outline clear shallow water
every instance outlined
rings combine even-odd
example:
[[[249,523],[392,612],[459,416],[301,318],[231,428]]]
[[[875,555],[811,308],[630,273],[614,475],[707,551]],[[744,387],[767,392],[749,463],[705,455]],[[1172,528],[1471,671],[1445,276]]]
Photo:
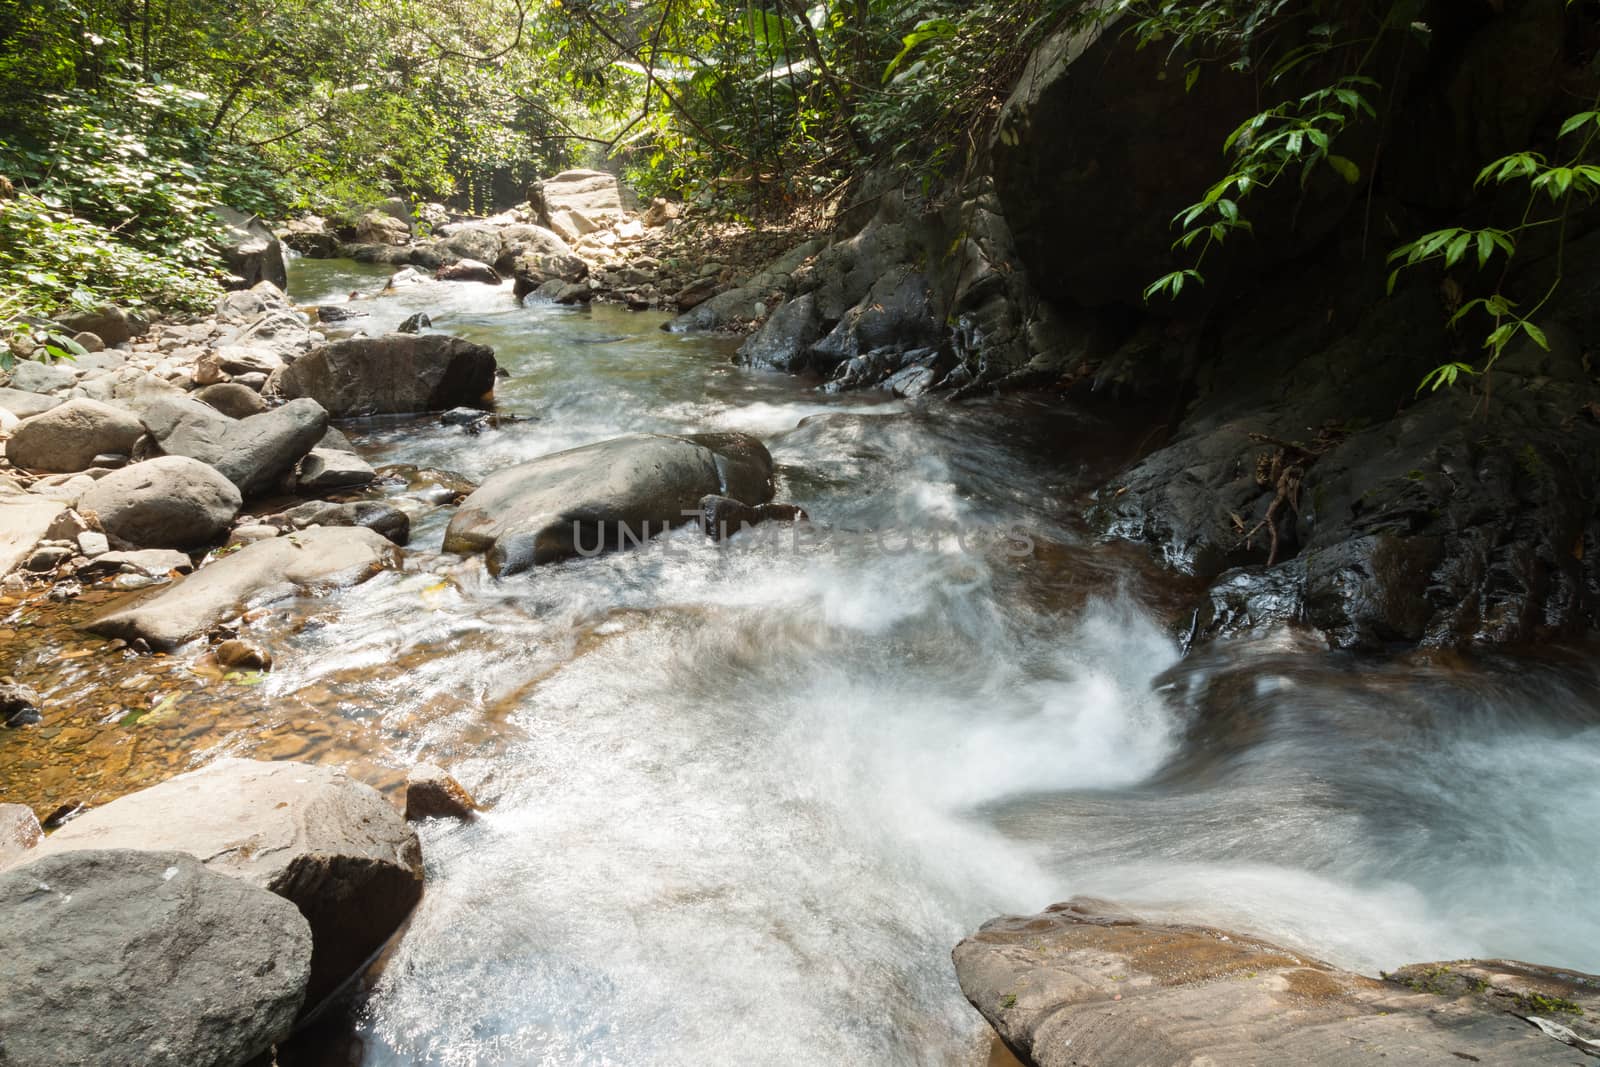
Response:
[[[1275,639],[1179,660],[1171,584],[1124,547],[1091,545],[1074,518],[1076,497],[1136,442],[1081,412],[1018,401],[953,409],[865,394],[829,399],[786,377],[734,368],[729,342],[662,333],[659,316],[514,305],[507,288],[428,284],[367,304],[373,331],[425,309],[439,328],[492,344],[511,375],[499,388],[501,409],[531,420],[474,437],[427,419],[355,425],[351,433],[373,461],[450,468],[476,479],[513,462],[625,432],[743,429],[763,437],[779,465],[779,495],[839,528],[896,530],[889,542],[801,552],[789,541],[716,547],[683,530],[640,552],[560,565],[496,584],[476,562],[437,555],[446,513],[419,524],[407,570],[361,586],[292,635],[265,687],[268,700],[323,686],[375,721],[399,754],[442,762],[493,806],[475,825],[424,828],[430,887],[415,920],[355,1008],[355,1061],[368,1064],[981,1064],[987,1035],[958,993],[947,953],[983,919],[1086,893],[1265,934],[1366,970],[1459,955],[1511,955],[1600,971],[1600,911],[1590,901],[1600,869],[1591,829],[1600,813],[1600,680],[1580,657],[1453,666],[1349,661]],[[387,272],[297,260],[294,295],[308,304],[380,280]],[[1026,532],[1034,552],[1018,557],[1004,540],[961,546],[903,534],[947,526]]]

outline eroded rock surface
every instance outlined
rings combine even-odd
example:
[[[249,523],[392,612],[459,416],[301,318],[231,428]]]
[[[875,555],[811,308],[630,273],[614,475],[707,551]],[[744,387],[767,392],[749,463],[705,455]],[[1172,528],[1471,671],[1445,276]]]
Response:
[[[362,965],[389,938],[422,895],[421,849],[415,834],[395,808],[376,791],[338,769],[299,763],[226,759],[121,798],[73,820],[35,849],[17,875],[37,870],[37,864],[85,849],[131,848],[185,852],[202,860],[212,872],[238,879],[291,901],[308,920],[313,944],[308,1002],[311,1006]]]
[[[962,991],[1024,1063],[1045,1067],[1147,1067],[1160,1064],[1329,1065],[1504,1063],[1569,1067],[1584,1061],[1580,1053],[1530,1018],[1593,1035],[1583,1022],[1600,1004],[1600,979],[1499,961],[1420,965],[1385,981],[1347,972],[1270,942],[1204,927],[1145,921],[1104,902],[1080,898],[1033,916],[995,919],[958,945],[953,955]],[[1584,1011],[1585,1016],[1555,1009],[1563,1004]],[[1542,1001],[1527,995],[1543,988]]]

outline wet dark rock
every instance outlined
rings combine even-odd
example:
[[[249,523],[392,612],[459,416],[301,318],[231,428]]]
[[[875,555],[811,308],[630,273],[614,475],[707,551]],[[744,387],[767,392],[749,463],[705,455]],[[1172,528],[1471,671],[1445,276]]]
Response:
[[[130,641],[142,640],[155,649],[172,649],[207,632],[220,623],[241,613],[246,607],[357,583],[398,562],[398,550],[380,534],[364,528],[317,528],[251,544],[221,558],[149,597],[114,606],[83,624],[89,632]]]
[[[42,721],[42,698],[35,690],[9,679],[0,679],[0,722],[9,727],[37,724]]]
[[[681,436],[635,434],[546,456],[496,473],[466,499],[449,525],[444,542],[446,552],[488,552],[488,566],[495,575],[509,575],[533,566],[639,542],[697,517],[701,498],[712,493],[754,505],[770,501],[773,492],[771,456],[758,440],[742,433]]]
[[[319,305],[315,310],[318,321],[330,324],[344,322],[359,318],[369,317],[370,313],[365,309],[347,304],[334,304],[332,305]]]
[[[476,408],[463,407],[444,412],[440,417],[440,421],[443,425],[461,427],[467,434],[476,435],[486,429],[499,429],[509,425],[529,421],[526,417],[503,413],[491,412]]]
[[[810,366],[813,360],[811,349],[823,336],[823,325],[813,294],[805,293],[781,305],[770,314],[759,329],[744,342],[738,351],[740,361],[749,365],[770,367],[778,370],[798,372]]]
[[[477,484],[457,472],[405,464],[392,464],[377,469],[380,480],[405,485],[408,491],[428,503],[438,505],[457,504],[477,488]]]
[[[417,836],[382,794],[335,768],[292,762],[262,762],[228,758],[118,799],[78,817],[42,842],[21,872],[33,871],[42,860],[87,849],[130,848],[180,851],[202,859],[209,871],[290,900],[309,923],[312,949],[306,1005],[312,1007],[376,953],[410,912],[422,893],[421,855]]]
[[[1275,1063],[1355,1067],[1372,1063],[1377,1048],[1387,1061],[1422,1064],[1472,1062],[1562,1065],[1574,1063],[1574,1050],[1527,1018],[1531,992],[1576,1007],[1583,1015],[1563,1015],[1562,1026],[1583,1041],[1598,1034],[1587,1020],[1600,1001],[1600,978],[1505,961],[1474,961],[1419,965],[1381,981],[1335,968],[1304,954],[1245,935],[1205,927],[1146,921],[1102,901],[1079,898],[1032,916],[994,919],[958,945],[952,954],[962,991],[1019,1059],[1028,1064],[1109,1067],[1186,1063]]]
[[[907,266],[900,266],[890,270],[878,278],[856,304],[843,313],[828,334],[810,348],[811,361],[820,369],[827,370],[866,351],[889,349],[918,349],[937,344],[941,327],[932,306],[929,278]]]
[[[432,764],[419,764],[407,774],[405,794],[405,819],[410,822],[431,818],[450,818],[468,821],[474,817],[479,807],[469,792],[444,770]]]
[[[492,348],[441,334],[415,335],[396,333],[379,337],[350,339],[320,346],[273,375],[267,389],[288,398],[310,397],[336,416],[422,413],[481,404],[493,393],[496,365]]]
[[[152,404],[142,415],[143,422],[163,453],[194,458],[215,468],[247,497],[272,487],[315,447],[328,427],[328,412],[313,399],[294,399],[278,408],[236,420],[193,398],[173,398]]]
[[[431,318],[424,312],[416,312],[404,320],[397,328],[396,332],[404,334],[416,334],[432,325]]]
[[[798,505],[775,503],[747,504],[721,495],[706,495],[699,503],[699,523],[708,536],[717,541],[721,541],[747,528],[771,521],[787,522],[806,521],[809,515]]]
[[[498,286],[502,280],[494,268],[487,263],[472,258],[465,258],[442,266],[436,270],[434,276],[436,280],[446,281],[477,282]]]
[[[409,542],[410,521],[405,512],[391,505],[377,501],[357,501],[341,503],[310,501],[268,517],[262,520],[287,529],[300,530],[313,526],[334,527],[363,527],[376,531],[395,544],[403,546]]]
[[[54,571],[56,567],[70,559],[74,553],[72,548],[57,546],[42,546],[34,551],[25,564],[25,569],[37,573]]]
[[[227,530],[242,505],[242,496],[232,482],[207,464],[186,456],[164,456],[128,466],[98,479],[80,498],[80,508],[95,515],[104,532],[123,543],[141,548],[187,548],[206,544]]]
[[[45,856],[35,849],[31,860],[0,875],[0,1047],[0,1061],[32,1067],[137,1063],[151,1067],[246,1064],[289,1035],[305,998],[313,951],[307,920],[288,900],[208,869],[182,851],[89,850]]]
[[[273,664],[273,657],[270,651],[259,645],[238,639],[230,639],[222,642],[217,646],[214,653],[219,664],[228,668],[239,668],[251,670],[270,670]]]

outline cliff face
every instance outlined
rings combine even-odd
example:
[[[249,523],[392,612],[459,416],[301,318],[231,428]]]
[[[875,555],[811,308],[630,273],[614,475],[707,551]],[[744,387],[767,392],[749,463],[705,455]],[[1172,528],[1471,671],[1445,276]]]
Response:
[[[1518,642],[1583,632],[1600,623],[1600,526],[1591,489],[1600,473],[1600,401],[1589,355],[1600,348],[1600,210],[1578,201],[1565,224],[1528,231],[1504,280],[1499,266],[1414,269],[1386,296],[1386,251],[1440,225],[1495,226],[1523,208],[1517,196],[1473,191],[1485,161],[1532,146],[1556,154],[1559,124],[1600,89],[1600,31],[1588,5],[1552,0],[1420,4],[1416,23],[1374,53],[1387,85],[1370,91],[1379,116],[1352,128],[1337,147],[1361,163],[1355,182],[1325,164],[1252,197],[1244,207],[1256,227],[1207,257],[1205,286],[1190,286],[1179,302],[1144,303],[1143,287],[1178,265],[1171,219],[1225,173],[1224,138],[1260,107],[1257,79],[1213,63],[1189,86],[1182,55],[1138,45],[1119,23],[1056,35],[1037,51],[1007,102],[979,173],[938,203],[908,193],[894,175],[879,175],[830,247],[807,250],[718,301],[765,316],[743,355],[749,362],[820,375],[831,389],[883,386],[909,396],[940,389],[959,399],[992,388],[1058,388],[1096,405],[1164,399],[1176,414],[1150,434],[1157,447],[1099,492],[1090,510],[1105,535],[1147,542],[1175,568],[1213,582],[1194,614],[1195,637],[1218,636],[1288,619],[1312,624],[1342,648]],[[1445,362],[1481,363],[1486,318],[1446,328],[1452,310],[1496,287],[1531,308],[1559,271],[1563,283],[1536,316],[1550,350],[1524,339],[1506,352],[1491,375],[1419,395],[1423,376]],[[1312,86],[1341,72],[1311,65],[1296,75]],[[712,307],[688,326],[721,325]]]

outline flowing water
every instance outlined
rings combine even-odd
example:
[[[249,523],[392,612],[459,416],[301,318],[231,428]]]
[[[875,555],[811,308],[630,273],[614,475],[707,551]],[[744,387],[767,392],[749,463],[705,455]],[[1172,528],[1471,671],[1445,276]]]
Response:
[[[364,423],[348,430],[372,462],[453,469],[475,480],[514,462],[625,432],[743,430],[760,435],[778,462],[778,499],[801,503],[820,524],[883,535],[797,543],[790,531],[716,546],[685,528],[640,551],[569,562],[496,583],[480,564],[438,554],[447,510],[420,519],[406,569],[264,623],[279,665],[247,698],[273,731],[324,708],[298,755],[334,760],[353,747],[394,776],[419,757],[445,765],[492,807],[478,822],[423,827],[429,887],[416,917],[348,1012],[355,1036],[324,1061],[378,1064],[982,1064],[989,1042],[955,984],[948,951],[984,919],[1090,893],[1165,914],[1245,928],[1359,969],[1470,955],[1511,956],[1599,971],[1600,674],[1580,650],[1492,660],[1379,662],[1333,656],[1290,634],[1179,657],[1181,591],[1134,547],[1095,544],[1077,518],[1084,493],[1138,447],[1137,435],[1058,402],[912,403],[874,394],[829,398],[788,377],[735,368],[729,342],[663,333],[660,316],[515,304],[507,289],[427,283],[364,305],[373,331],[424,309],[438,328],[493,345],[505,369],[499,407],[529,420],[473,435],[430,419]],[[308,304],[378,284],[379,270],[297,261],[293,295]],[[206,751],[261,751],[248,727],[232,727]]]

